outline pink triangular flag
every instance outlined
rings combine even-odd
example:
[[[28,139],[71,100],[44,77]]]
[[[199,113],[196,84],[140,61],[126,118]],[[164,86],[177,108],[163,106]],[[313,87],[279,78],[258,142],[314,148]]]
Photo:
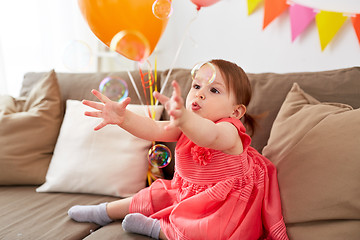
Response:
[[[289,9],[290,15],[291,25],[292,41],[294,41],[309,25],[314,19],[316,15],[316,13],[314,9],[296,4],[294,4],[290,6],[290,11]]]

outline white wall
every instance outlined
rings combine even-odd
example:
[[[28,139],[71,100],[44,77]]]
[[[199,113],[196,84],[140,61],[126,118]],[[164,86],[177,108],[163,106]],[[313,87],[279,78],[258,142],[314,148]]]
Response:
[[[189,24],[197,14],[195,5],[189,0],[173,0],[174,10],[167,27],[156,49],[159,70],[170,68],[181,40],[185,36],[184,43],[174,67],[181,67],[192,68],[197,62],[214,58],[222,58],[236,62],[248,72],[277,72],[314,71],[348,67],[360,65],[360,47],[350,20],[348,20],[337,35],[322,53],[315,21],[294,43],[291,42],[289,13],[287,12],[276,19],[263,31],[262,26],[264,8],[260,7],[256,12],[247,16],[247,0],[221,0],[214,5],[200,10],[195,21]],[[86,69],[80,71],[95,71],[99,62],[107,64],[100,69],[108,71],[130,70],[135,69],[135,63],[115,54],[105,55],[101,61],[96,61],[97,57],[102,56],[97,51],[98,45],[103,45],[94,35],[82,17],[76,0],[14,0],[12,1],[0,1],[0,93],[7,93],[16,97],[19,93],[24,73],[30,71],[48,71],[53,68],[57,71],[71,71],[62,64],[64,49],[70,40],[76,39],[84,41],[92,47],[95,61]],[[360,0],[343,0],[350,1],[360,6]],[[154,64],[154,53],[149,60]],[[186,36],[186,28],[190,24],[190,28]]]
[[[63,56],[64,50],[72,40],[83,40],[96,51],[98,41],[86,24],[82,17],[77,4],[76,0],[22,0],[0,1],[0,94],[6,93],[15,96],[19,94],[24,73],[31,71],[49,71],[54,68],[57,71],[70,71],[63,65]],[[92,61],[89,65],[89,69],[95,69],[96,61]]]
[[[263,15],[264,7],[262,6],[251,15],[247,16],[247,0],[222,0],[212,6],[200,9],[196,20],[190,26],[189,37],[187,37],[176,62],[176,67],[191,67],[200,60],[208,60],[214,58],[222,58],[236,62],[248,72],[291,72],[324,70],[356,66],[360,66],[360,46],[349,18],[335,37],[322,53],[317,29],[315,21],[311,24],[309,28],[292,43],[291,39],[290,20],[288,10],[273,21],[266,29],[262,30]],[[158,56],[159,69],[170,68],[181,38],[185,35],[187,25],[196,14],[195,5],[189,0],[173,0],[173,6],[174,10],[167,27],[157,46]]]

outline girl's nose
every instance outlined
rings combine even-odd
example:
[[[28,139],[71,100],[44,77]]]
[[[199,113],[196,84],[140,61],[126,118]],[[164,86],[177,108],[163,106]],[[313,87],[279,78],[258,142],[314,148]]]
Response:
[[[198,92],[197,97],[201,99],[201,100],[205,100],[205,96],[202,92]]]

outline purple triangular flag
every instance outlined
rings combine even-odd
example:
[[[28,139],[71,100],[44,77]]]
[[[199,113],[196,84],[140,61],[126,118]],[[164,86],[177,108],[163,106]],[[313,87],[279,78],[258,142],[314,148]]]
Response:
[[[290,10],[289,11],[290,13],[291,25],[292,41],[294,41],[308,26],[314,19],[317,13],[314,10],[314,9],[296,4],[294,4],[290,6]]]

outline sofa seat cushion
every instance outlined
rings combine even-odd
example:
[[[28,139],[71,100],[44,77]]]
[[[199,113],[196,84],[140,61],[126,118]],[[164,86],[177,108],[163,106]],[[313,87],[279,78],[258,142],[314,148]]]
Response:
[[[359,228],[360,224],[360,220],[350,220],[336,219],[338,220],[326,221],[316,221],[303,223],[291,224],[287,224],[288,233],[291,240],[356,240],[360,239],[360,232]]]
[[[78,223],[70,219],[67,215],[67,211],[71,206],[80,204],[83,205],[114,201],[117,198],[93,195],[60,193],[35,193],[36,186],[1,186],[0,191],[0,239],[83,239],[92,232],[96,231],[100,227],[92,223]]]
[[[100,240],[98,239],[105,240],[117,240],[115,239],[122,240],[147,240],[154,239],[146,236],[133,233],[125,232],[122,227],[121,222],[117,221],[119,222],[114,222],[102,227],[91,234],[84,239],[85,240]]]

